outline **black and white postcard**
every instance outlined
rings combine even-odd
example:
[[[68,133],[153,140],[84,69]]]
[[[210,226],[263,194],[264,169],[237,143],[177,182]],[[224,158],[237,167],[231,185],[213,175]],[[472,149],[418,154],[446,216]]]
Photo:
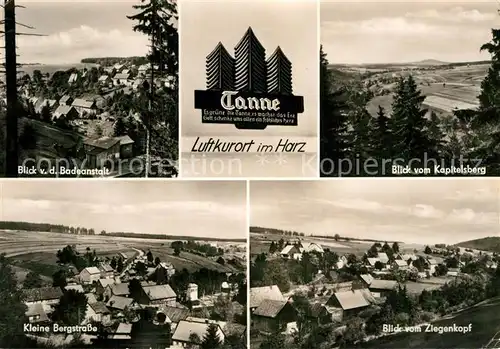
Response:
[[[250,276],[251,348],[297,348],[497,348],[500,338],[498,323],[499,316],[500,250],[500,181],[491,179],[478,180],[458,179],[349,179],[321,181],[255,181],[250,186]]]
[[[176,177],[178,157],[178,62],[177,5],[175,0],[156,1],[150,0],[58,1],[8,0],[3,8],[6,34],[2,36],[2,62],[5,69],[1,83],[0,128],[0,176],[7,177]]]
[[[500,149],[498,140],[500,107],[499,59],[500,21],[499,7],[496,1],[419,1],[390,1],[382,3],[374,1],[322,1],[320,9],[321,19],[321,111],[320,115],[321,151],[320,175],[325,177],[354,176],[494,176],[500,173]]]
[[[193,345],[210,348],[243,348],[246,344],[247,250],[246,182],[142,181],[79,181],[43,180],[33,180],[0,182],[0,346],[6,348],[185,348]]]
[[[314,77],[318,70],[318,3],[314,1],[199,1],[185,0],[179,2],[181,46],[180,67],[182,155],[181,170],[183,176],[192,177],[206,176],[257,177],[306,177],[317,176],[317,151],[318,79]]]

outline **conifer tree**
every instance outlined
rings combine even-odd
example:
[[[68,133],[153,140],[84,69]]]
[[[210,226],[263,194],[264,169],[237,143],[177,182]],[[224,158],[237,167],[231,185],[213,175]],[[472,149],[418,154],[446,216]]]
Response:
[[[218,325],[212,324],[210,324],[200,346],[201,349],[215,349],[219,348],[222,344],[222,342],[219,336],[218,331]]]
[[[431,142],[431,147],[428,151],[428,153],[437,156],[442,153],[442,149],[444,144],[444,133],[442,129],[441,122],[436,113],[431,111],[428,122],[427,131],[428,136]]]
[[[389,129],[389,119],[386,115],[385,109],[381,106],[379,106],[376,120],[373,124],[371,131],[371,152],[373,156],[379,159],[384,159],[389,158],[390,151],[391,147],[391,139]]]
[[[398,82],[392,106],[393,113],[390,124],[393,141],[393,157],[403,159],[407,161],[411,159],[423,159],[425,153],[431,149],[431,143],[428,137],[424,132],[428,124],[425,118],[425,110],[422,109],[422,105],[425,98],[418,89],[416,82],[411,75],[407,78],[401,78]]]
[[[350,150],[347,133],[348,133],[346,108],[344,91],[340,90],[333,90],[334,80],[328,68],[329,63],[321,45],[320,54],[320,130],[321,134],[320,147],[320,156],[321,160],[328,159],[322,163],[333,162],[338,165],[338,161],[347,157]],[[325,165],[322,169],[322,176],[335,176],[339,174],[339,168],[332,169]]]

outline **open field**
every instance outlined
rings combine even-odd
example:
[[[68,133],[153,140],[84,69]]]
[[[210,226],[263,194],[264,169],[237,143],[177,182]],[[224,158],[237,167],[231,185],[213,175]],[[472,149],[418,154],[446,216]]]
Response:
[[[371,115],[375,115],[380,105],[390,113],[395,83],[399,76],[413,75],[423,95],[439,97],[439,100],[427,99],[425,104],[432,109],[441,114],[447,115],[452,113],[454,109],[473,108],[478,106],[478,96],[480,92],[480,85],[487,73],[489,64],[473,64],[460,66],[437,65],[433,67],[425,66],[388,66],[383,68],[371,69],[356,67],[334,68],[340,70],[334,76],[351,74],[351,80],[359,80],[360,74],[364,74],[362,80],[367,83],[371,82],[376,84],[370,88],[377,95],[368,103],[367,108]],[[388,91],[389,93],[381,95],[382,90]],[[346,81],[345,77],[341,79]]]
[[[464,334],[451,332],[439,334],[440,333],[426,333],[423,329],[421,333],[403,333],[385,337],[356,346],[359,348],[434,348],[480,348],[488,343],[500,329],[500,300],[499,298],[483,302],[476,306],[461,312],[452,317],[432,323],[436,326],[467,326],[472,325],[472,332]]]
[[[95,235],[91,236],[75,235],[41,232],[11,231],[1,230],[0,235],[0,254],[4,253],[6,257],[11,259],[15,265],[38,272],[42,275],[50,276],[58,269],[57,264],[56,252],[68,245],[76,245],[77,249],[82,252],[88,247],[102,257],[110,257],[121,252],[129,254],[135,253],[137,248],[145,252],[149,250],[163,261],[171,262],[178,271],[185,268],[191,272],[203,268],[226,272],[234,272],[238,271],[233,265],[221,265],[212,259],[187,252],[181,252],[180,256],[174,256],[174,252],[170,247],[170,240],[127,238]]]
[[[284,236],[276,234],[270,234],[250,233],[250,253],[254,255],[262,253],[268,253],[270,245],[272,241],[278,241],[282,238],[286,241],[293,242],[300,238],[301,241],[315,243],[320,245],[324,248],[327,248],[339,254],[354,254],[357,256],[361,256],[373,245],[374,241],[357,241],[349,240],[351,241],[342,240],[336,241],[332,239],[304,236],[305,237],[289,236]],[[423,250],[424,246],[416,244],[411,244],[399,243],[400,250],[403,252],[408,251],[413,251],[414,249]],[[384,240],[379,242],[383,244]]]

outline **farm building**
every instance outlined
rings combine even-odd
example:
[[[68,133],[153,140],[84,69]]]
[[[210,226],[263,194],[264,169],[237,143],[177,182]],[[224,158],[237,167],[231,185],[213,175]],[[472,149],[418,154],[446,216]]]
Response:
[[[38,324],[45,323],[50,321],[48,316],[47,315],[43,306],[41,303],[34,303],[36,304],[31,304],[27,306],[27,311],[26,309],[25,315],[30,323]]]
[[[100,278],[101,274],[100,270],[96,267],[88,267],[84,269],[79,273],[79,278],[82,283],[87,284],[92,284],[90,283],[97,282]]]
[[[173,345],[179,347],[185,347],[196,343],[191,343],[191,334],[195,333],[200,338],[204,338],[211,322],[207,319],[204,323],[193,321],[188,321],[184,320],[179,322],[172,336]],[[219,339],[223,342],[226,336],[218,324],[218,331],[217,331]]]
[[[39,303],[43,305],[54,305],[59,303],[59,299],[63,294],[59,287],[45,287],[39,288],[27,289],[23,290],[23,299],[26,305],[34,304]]]
[[[98,82],[100,84],[106,86],[110,85],[112,82],[112,80],[109,75],[103,75],[99,77]]]
[[[87,165],[88,168],[101,168],[110,163],[114,163],[120,156],[120,139],[113,137],[101,137],[96,139],[86,139],[84,142],[84,146],[86,155]]]
[[[396,288],[398,284],[397,281],[391,280],[386,280],[374,279],[370,284],[368,287],[370,291],[374,297],[384,297],[390,292]]]
[[[130,308],[135,306],[135,301],[131,298],[124,297],[120,296],[112,296],[105,305],[110,309],[115,310],[122,311],[126,308]]]
[[[120,323],[117,328],[112,338],[114,340],[127,340],[131,339],[132,328],[132,324],[122,323]]]
[[[337,292],[332,295],[327,302],[326,305],[330,314],[332,315],[332,320],[339,322],[348,317],[355,316],[370,305],[369,298],[370,300],[371,295],[368,289],[360,289],[356,290],[342,292]]]
[[[116,283],[116,281],[117,280],[108,278],[106,279],[99,279],[96,286],[96,293],[101,295],[104,294],[107,287],[107,286],[112,285]]]
[[[114,269],[108,264],[104,264],[99,267],[99,268],[101,272],[101,279],[109,279],[114,277]]]
[[[54,111],[52,116],[53,120],[61,119],[68,120],[74,120],[78,118],[79,114],[77,110],[72,106],[68,105],[59,105],[55,111]]]
[[[252,327],[255,329],[266,332],[274,332],[281,328],[286,328],[286,332],[289,333],[296,328],[297,315],[295,310],[291,304],[286,300],[273,300],[267,299],[262,301],[258,307],[252,312]]]
[[[113,85],[118,86],[126,86],[130,84],[129,80],[130,74],[126,73],[119,73],[114,76],[112,80],[113,80]]]
[[[409,268],[409,266],[407,262],[403,260],[399,259],[396,259],[392,264],[393,269],[400,270],[408,270]]]
[[[128,159],[133,157],[133,147],[134,141],[127,135],[123,136],[115,137],[119,140],[120,144],[120,158],[123,159]]]
[[[294,245],[288,245],[283,248],[283,249],[280,253],[280,254],[283,258],[290,259],[301,259],[301,253],[299,249]]]
[[[176,304],[177,295],[169,285],[165,284],[166,285],[150,285],[141,287],[141,293],[139,297],[141,304],[170,306],[175,306]]]
[[[66,291],[73,290],[81,293],[85,293],[84,289],[83,289],[82,285],[76,284],[72,285],[67,285],[65,288]]]
[[[75,83],[78,79],[78,74],[76,73],[72,73],[69,78],[68,80],[68,84],[70,84],[70,85]]]
[[[96,302],[87,304],[86,319],[89,321],[108,323],[111,321],[111,314],[109,310],[103,302]]]
[[[301,252],[311,253],[312,252],[324,253],[324,252],[323,248],[319,245],[315,243],[307,242],[301,242],[300,247]]]
[[[113,296],[123,296],[128,297],[130,294],[129,290],[128,283],[112,283],[114,284],[110,284],[105,287],[105,291],[104,293],[107,298],[109,298]]]
[[[64,95],[64,96],[60,98],[59,103],[60,106],[65,105],[69,106],[73,103],[74,99],[70,96],[68,95]]]
[[[78,112],[81,117],[85,115],[92,116],[90,115],[94,115],[97,113],[97,109],[96,105],[94,101],[89,101],[82,99],[75,99],[72,104],[72,105]]]
[[[161,314],[165,315],[165,323],[170,323],[173,331],[175,330],[175,328],[179,322],[187,319],[190,315],[190,311],[186,308],[166,306],[161,306],[157,311],[157,315]]]
[[[277,285],[271,285],[273,286],[253,287],[250,290],[250,310],[252,311],[256,309],[264,300],[277,300],[281,301],[286,300],[281,291]]]

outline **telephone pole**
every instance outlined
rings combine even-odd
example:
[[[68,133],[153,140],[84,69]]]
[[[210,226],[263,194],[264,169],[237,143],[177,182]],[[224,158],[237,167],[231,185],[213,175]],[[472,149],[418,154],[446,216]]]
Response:
[[[5,45],[5,61],[6,83],[6,99],[7,103],[6,118],[6,156],[5,173],[6,177],[18,177],[18,122],[16,113],[18,101],[17,82],[16,41],[16,35],[15,0],[6,0],[4,7],[4,23]]]

